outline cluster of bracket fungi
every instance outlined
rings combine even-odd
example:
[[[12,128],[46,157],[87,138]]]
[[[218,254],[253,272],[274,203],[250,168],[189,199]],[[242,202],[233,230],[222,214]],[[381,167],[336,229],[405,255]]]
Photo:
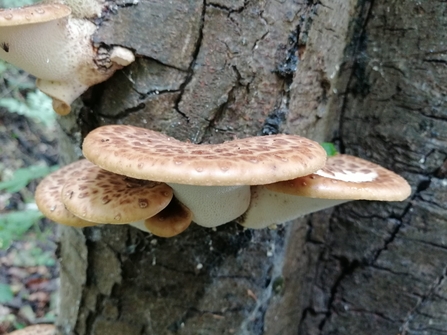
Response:
[[[36,202],[39,208],[48,218],[65,225],[83,227],[105,224],[128,224],[160,237],[172,237],[184,231],[192,222],[205,227],[215,227],[234,220],[246,228],[258,229],[285,222],[307,214],[353,200],[403,201],[411,194],[411,188],[405,180],[391,171],[362,159],[347,155],[338,155],[328,158],[323,148],[313,141],[295,135],[276,135],[241,139],[214,145],[198,145],[181,142],[154,131],[131,126],[116,125],[97,128],[84,139],[83,151],[86,158],[66,166],[45,178],[36,189]],[[53,99],[53,108],[59,114],[64,115],[70,113],[70,104],[91,86],[107,79],[117,70],[133,62],[135,58],[131,51],[118,46],[106,48],[92,45],[91,38],[97,27],[90,19],[101,15],[105,0],[50,0],[35,5],[10,9],[0,9],[0,58],[28,72],[37,78],[37,87]],[[53,334],[54,325],[37,325],[13,332],[14,335]]]
[[[53,221],[70,226],[83,227],[105,224],[128,224],[161,237],[172,237],[184,231],[192,222],[205,227],[215,227],[234,220],[245,227],[258,229],[289,221],[300,216],[353,200],[403,201],[412,191],[404,179],[383,167],[349,155],[338,155],[327,158],[324,149],[312,141],[295,135],[276,135],[235,140],[216,145],[197,145],[181,142],[154,131],[128,126],[116,125],[97,128],[84,139],[83,151],[86,158],[66,166],[45,178],[36,189],[36,202],[40,210]],[[120,46],[106,49],[93,46],[90,39],[97,27],[87,19],[101,14],[103,0],[56,0],[27,7],[0,10],[0,58],[20,67],[36,77],[38,89],[52,97],[54,110],[61,115],[70,113],[70,104],[89,87],[110,77],[116,70],[133,62],[134,54]],[[54,325],[36,325],[12,333],[16,335],[41,334],[54,334]]]
[[[278,135],[240,139],[216,145],[197,145],[181,142],[156,132],[130,126],[105,126],[92,131],[84,141],[83,149],[86,159],[70,164],[44,179],[36,190],[36,202],[43,213],[55,221],[68,225],[82,227],[108,223],[115,224],[129,224],[159,236],[170,237],[178,234],[187,228],[192,221],[202,226],[213,227],[235,220],[246,228],[262,228],[348,201],[357,199],[398,201],[407,198],[411,191],[407,182],[399,176],[379,166],[351,156],[343,155],[327,158],[324,149],[313,141],[295,135]],[[104,0],[50,0],[35,5],[9,9],[0,9],[0,57],[34,75],[39,89],[53,98],[53,108],[60,114],[70,113],[70,104],[89,87],[107,79],[118,69],[131,63],[135,58],[131,51],[120,47],[102,48],[91,43],[96,27],[89,19],[101,16]]]
[[[125,125],[110,125],[97,128],[87,135],[83,144],[84,159],[68,165],[48,176],[40,183],[36,191],[36,202],[40,210],[53,221],[72,226],[81,227],[103,224],[128,224],[160,237],[172,237],[184,231],[192,221],[201,226],[215,227],[234,220],[246,228],[258,229],[292,220],[300,216],[353,200],[401,201],[407,198],[412,190],[403,178],[380,166],[356,157],[340,154],[328,158],[325,151],[318,143],[296,135],[274,135],[239,139],[218,144],[195,144],[182,142],[152,130]]]

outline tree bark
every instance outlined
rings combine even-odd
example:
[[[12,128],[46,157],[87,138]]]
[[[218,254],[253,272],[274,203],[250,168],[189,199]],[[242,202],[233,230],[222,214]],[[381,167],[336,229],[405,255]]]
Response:
[[[445,195],[447,119],[445,92],[446,74],[443,28],[447,6],[445,2],[416,3],[410,0],[388,3],[384,0],[360,1],[335,0],[330,2],[262,1],[141,0],[137,5],[130,1],[111,2],[94,38],[95,44],[127,46],[138,55],[137,61],[113,76],[109,81],[90,90],[72,115],[61,119],[64,139],[63,160],[68,161],[79,155],[79,141],[92,129],[100,125],[118,123],[135,125],[161,131],[178,139],[199,143],[216,143],[235,138],[281,132],[299,134],[319,141],[328,140],[338,144],[341,151],[369,159],[405,175],[415,189],[410,200],[402,203],[354,202],[301,219],[273,230],[245,230],[231,222],[214,230],[193,226],[175,238],[161,239],[125,226],[100,226],[81,230],[61,228],[61,299],[58,323],[61,333],[82,335],[205,334],[447,334],[447,289],[445,280],[447,256]]]
[[[410,201],[398,204],[384,203],[352,203],[337,209],[328,221],[310,220],[317,234],[309,239],[307,246],[315,264],[311,295],[300,329],[305,334],[447,334],[447,283],[445,279],[447,261],[445,181],[447,120],[445,92],[447,74],[445,49],[443,45],[445,20],[446,3],[401,1],[391,4],[386,1],[373,1],[365,4],[363,23],[360,27],[356,55],[344,68],[349,83],[341,110],[340,138],[344,151],[371,159],[403,174],[411,183],[414,191]]]

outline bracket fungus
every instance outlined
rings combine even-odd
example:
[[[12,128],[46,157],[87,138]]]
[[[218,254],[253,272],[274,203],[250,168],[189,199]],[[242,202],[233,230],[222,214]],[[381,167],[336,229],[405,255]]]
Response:
[[[77,177],[79,169],[83,169],[85,165],[92,164],[86,160],[81,160],[67,165],[45,177],[39,184],[36,189],[35,198],[36,203],[40,211],[51,220],[66,225],[76,227],[83,227],[97,225],[97,223],[84,220],[68,211],[62,201],[61,195],[62,189],[66,182]]]
[[[306,176],[261,186],[252,187],[252,199],[249,209],[238,221],[243,226],[249,228],[264,228],[276,223],[282,223],[313,212],[321,210],[353,200],[403,201],[410,195],[411,189],[408,183],[401,177],[393,172],[378,165],[354,156],[339,154],[328,159],[324,168]]]
[[[114,56],[121,64],[115,63],[111,60],[109,52],[101,53],[92,45],[91,38],[96,29],[96,25],[86,19],[72,17],[70,6],[58,3],[49,4],[45,3],[39,3],[34,5],[8,9],[0,9],[0,58],[28,72],[37,78],[36,84],[39,89],[53,99],[53,108],[58,114],[65,115],[69,113],[71,109],[70,104],[91,86],[106,80],[118,69],[122,68],[123,64],[128,64],[134,60],[134,54],[129,50],[119,47],[118,56]]]
[[[141,221],[156,215],[168,206],[172,199],[172,189],[164,183],[153,182],[145,180],[136,180],[107,171],[103,170],[85,159],[70,164],[47,176],[39,183],[35,194],[36,204],[43,214],[53,221],[66,225],[77,227],[93,226],[104,223],[117,224],[123,224]],[[189,223],[185,223],[189,214],[188,209],[181,205],[172,205],[169,210],[156,217],[161,221],[165,218],[169,225],[169,217],[177,217],[184,221],[165,229],[162,236],[167,235],[168,230],[173,237],[175,230],[179,233],[188,227]],[[147,231],[149,230],[143,226],[136,224],[137,228]],[[161,226],[158,231],[164,231]],[[154,235],[158,233],[151,230]]]
[[[172,198],[172,189],[164,183],[154,182],[146,180],[139,180],[106,171],[86,160],[80,160],[78,166],[76,176],[71,178],[65,182],[61,193],[62,201],[70,212],[79,217],[85,220],[99,223],[120,224],[133,222],[146,219],[155,215],[167,206]]]
[[[280,135],[245,138],[214,145],[185,143],[151,130],[131,126],[117,125],[98,127],[87,135],[83,144],[83,152],[86,158],[103,169],[135,178],[164,182],[173,188],[175,197],[193,212],[193,221],[202,226],[213,227],[232,221],[246,211],[250,202],[250,185],[265,184],[294,178],[312,173],[325,165],[326,154],[323,148],[313,141],[295,135]]]

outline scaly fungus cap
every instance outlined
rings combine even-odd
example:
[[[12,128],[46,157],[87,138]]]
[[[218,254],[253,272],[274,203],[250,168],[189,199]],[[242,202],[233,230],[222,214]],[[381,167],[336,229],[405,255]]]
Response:
[[[331,207],[353,200],[363,200],[402,201],[410,195],[411,189],[407,182],[401,177],[390,171],[378,165],[359,158],[347,155],[339,155],[328,158],[326,166],[320,170],[310,175],[268,185],[252,187],[251,203],[247,211],[239,218],[238,222],[248,228],[264,228],[275,223],[281,223],[292,220],[298,217]]]
[[[317,143],[302,137],[291,135],[278,135],[240,139],[219,144],[206,144],[198,145],[179,141],[157,132],[137,127],[121,125],[111,125],[97,128],[88,134],[84,141],[83,150],[85,157],[106,170],[140,179],[145,179],[180,184],[217,186],[265,184],[294,178],[312,173],[324,166],[326,159],[326,154],[323,148]]]
[[[96,225],[97,223],[90,222],[77,217],[67,210],[61,198],[61,192],[65,183],[79,175],[79,171],[91,163],[86,160],[81,160],[66,166],[52,173],[44,178],[39,184],[36,189],[35,198],[36,203],[39,209],[45,216],[54,221],[68,226],[81,227]]]
[[[28,327],[18,330],[12,332],[7,335],[55,335],[56,333],[56,329],[54,325],[46,324],[41,324],[37,325],[29,326]]]
[[[62,191],[62,200],[69,211],[85,220],[100,223],[120,224],[133,222],[145,219],[155,215],[168,205],[172,198],[172,190],[167,184],[145,180],[138,180],[125,176],[120,175],[104,170],[88,161],[84,160],[79,169],[76,176],[65,182]]]
[[[277,192],[314,198],[331,199],[360,200],[395,201],[401,201],[406,199],[411,193],[411,188],[404,178],[385,168],[373,163],[360,158],[343,154],[329,157],[324,168],[306,176],[264,186],[268,189]]]

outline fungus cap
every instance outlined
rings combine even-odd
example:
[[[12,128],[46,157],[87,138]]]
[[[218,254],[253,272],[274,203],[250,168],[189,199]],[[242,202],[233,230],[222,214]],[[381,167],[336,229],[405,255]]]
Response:
[[[76,216],[67,210],[61,198],[62,189],[65,183],[71,179],[75,178],[79,175],[79,171],[91,163],[86,160],[80,160],[63,167],[47,176],[40,182],[36,189],[35,198],[36,203],[40,211],[47,217],[52,220],[61,224],[77,227],[83,227],[95,225],[97,224],[95,223],[84,220]]]
[[[281,223],[292,220],[298,217],[341,204],[353,200],[366,200],[399,201],[405,200],[411,194],[411,188],[403,178],[392,172],[378,165],[356,157],[347,155],[339,155],[328,158],[326,167],[310,175],[289,180],[266,185],[252,187],[251,203],[248,209],[237,221],[246,228],[264,228],[272,224]]]
[[[70,104],[91,86],[107,79],[118,69],[122,68],[122,64],[129,64],[134,58],[132,52],[121,47],[115,52],[114,58],[118,60],[121,64],[113,63],[108,52],[101,52],[92,45],[92,37],[97,29],[96,25],[88,20],[71,16],[71,8],[61,3],[45,4],[42,3],[24,7],[8,9],[0,9],[0,58],[28,72],[37,78],[37,87],[54,99],[53,106],[57,113],[64,115],[70,113]],[[100,11],[102,1],[66,0],[67,4],[72,5],[76,12],[76,7],[92,4]]]
[[[325,167],[309,175],[277,183],[266,185],[267,189],[277,192],[314,198],[334,199],[357,200],[398,201],[404,200],[411,194],[411,188],[405,179],[391,171],[381,166],[357,157],[344,154],[340,154],[328,158]]]
[[[62,4],[50,4],[38,3],[33,5],[21,7],[5,9],[0,8],[0,27],[8,27],[31,24],[47,22],[69,16],[71,13],[70,7]]]
[[[84,141],[83,150],[85,157],[106,170],[140,179],[144,179],[182,184],[214,186],[243,185],[263,184],[290,179],[309,174],[324,166],[326,159],[326,154],[323,148],[316,142],[294,135],[277,135],[240,139],[219,144],[206,144],[198,145],[179,141],[157,132],[137,127],[121,125],[110,125],[97,128],[87,135]]]
[[[125,176],[119,175],[109,171],[104,170],[88,161],[84,159],[84,162],[78,171],[75,177],[65,182],[62,191],[62,200],[68,210],[77,216],[88,221],[103,223],[120,224],[133,222],[145,219],[155,215],[168,205],[172,198],[172,190],[167,184],[145,180],[138,180]]]
[[[40,324],[38,325],[34,325],[18,330],[12,332],[7,335],[55,335],[56,333],[56,328],[54,325],[46,324]]]
[[[175,236],[181,233],[188,228],[192,221],[193,213],[185,206],[180,202],[177,199],[173,198],[169,205],[160,212],[154,216],[145,220],[144,223],[145,227],[153,234],[157,236],[167,238]]]

